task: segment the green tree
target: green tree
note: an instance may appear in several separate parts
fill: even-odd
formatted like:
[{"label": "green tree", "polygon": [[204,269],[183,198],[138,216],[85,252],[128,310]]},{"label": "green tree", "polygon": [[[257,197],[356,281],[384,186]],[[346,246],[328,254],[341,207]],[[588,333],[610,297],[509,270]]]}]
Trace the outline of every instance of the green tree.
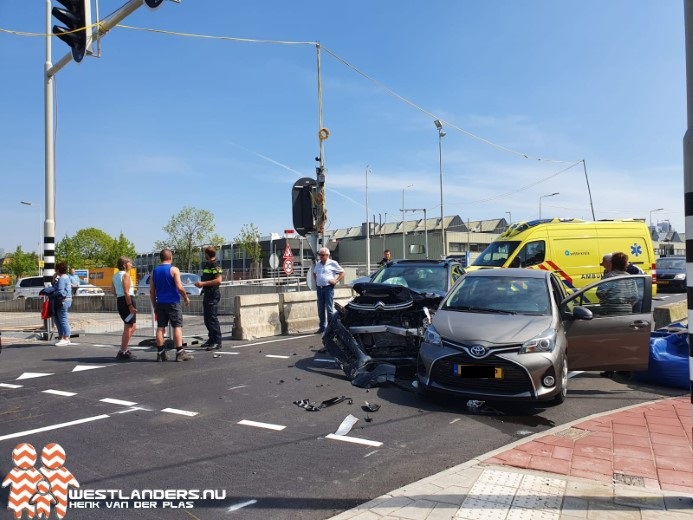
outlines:
[{"label": "green tree", "polygon": [[133,258],[137,254],[134,244],[125,238],[122,232],[117,240],[103,231],[96,228],[85,228],[76,232],[74,236],[65,236],[56,246],[56,260],[67,262],[68,266],[76,268],[94,268],[115,267],[119,256],[127,256]]},{"label": "green tree", "polygon": [[261,269],[262,249],[260,243],[260,234],[257,228],[254,224],[244,224],[241,230],[234,240],[235,246],[245,252],[247,256],[251,259],[251,276],[254,278],[261,278]]},{"label": "green tree", "polygon": [[132,259],[136,257],[137,253],[135,245],[124,236],[122,232],[121,232],[118,238],[113,241],[112,245],[107,257],[108,265],[110,267],[116,267],[118,258],[122,256],[126,256]]},{"label": "green tree", "polygon": [[194,265],[199,269],[200,260],[199,251],[200,247],[207,245],[222,246],[224,238],[216,234],[215,228],[214,215],[209,211],[186,206],[178,214],[174,215],[162,229],[168,235],[166,239],[160,241],[156,241],[154,247],[158,250],[169,248],[175,251],[174,264],[183,270],[192,271]]},{"label": "green tree", "polygon": [[21,246],[17,246],[16,250],[12,253],[7,255],[10,260],[5,262],[6,269],[8,273],[13,275],[15,278],[19,278],[25,275],[34,275],[38,274],[38,258],[35,252],[27,253],[22,250]]}]

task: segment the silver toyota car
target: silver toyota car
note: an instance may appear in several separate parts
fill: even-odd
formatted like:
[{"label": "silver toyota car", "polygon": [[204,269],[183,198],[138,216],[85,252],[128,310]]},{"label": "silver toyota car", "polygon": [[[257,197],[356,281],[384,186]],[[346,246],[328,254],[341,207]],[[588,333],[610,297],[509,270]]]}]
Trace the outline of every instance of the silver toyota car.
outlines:
[{"label": "silver toyota car", "polygon": [[567,397],[569,370],[647,370],[651,324],[651,277],[647,275],[621,276],[602,280],[571,294],[557,274],[539,269],[478,269],[463,275],[441,303],[424,335],[418,354],[417,367],[418,389],[423,394],[440,392],[462,396],[467,399],[506,401],[517,400],[537,401],[559,404]]}]

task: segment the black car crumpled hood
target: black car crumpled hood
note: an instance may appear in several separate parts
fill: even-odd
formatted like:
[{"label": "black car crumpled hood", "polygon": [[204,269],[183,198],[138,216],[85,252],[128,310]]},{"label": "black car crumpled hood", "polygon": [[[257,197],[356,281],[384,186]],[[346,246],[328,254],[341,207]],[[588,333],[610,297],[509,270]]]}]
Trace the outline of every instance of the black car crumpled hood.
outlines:
[{"label": "black car crumpled hood", "polygon": [[337,310],[328,324],[323,339],[324,346],[335,357],[349,379],[357,386],[367,387],[393,380],[396,367],[414,366],[424,331],[432,314],[442,299],[441,295],[430,293],[421,293],[399,285],[367,283],[358,283],[353,286],[358,295],[343,307],[336,305]]},{"label": "black car crumpled hood", "polygon": [[411,302],[413,305],[423,305],[435,308],[439,304],[442,299],[443,295],[435,293],[422,293],[401,285],[374,283],[358,283],[353,286],[353,290],[358,294],[348,305],[354,304],[366,306],[371,305],[375,305],[379,302],[388,305],[403,305]]},{"label": "black car crumpled hood", "polygon": [[497,313],[467,312],[438,310],[432,323],[442,338],[448,339],[456,343],[486,343],[499,345],[516,344],[521,344],[548,329],[552,323],[552,316],[548,315],[501,314]]}]

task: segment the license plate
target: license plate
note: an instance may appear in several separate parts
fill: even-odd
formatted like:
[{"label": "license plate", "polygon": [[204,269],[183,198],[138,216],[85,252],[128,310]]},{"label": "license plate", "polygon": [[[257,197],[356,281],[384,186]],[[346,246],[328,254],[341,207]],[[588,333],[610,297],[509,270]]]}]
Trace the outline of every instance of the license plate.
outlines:
[{"label": "license plate", "polygon": [[665,285],[669,283],[669,281],[667,280],[657,280],[656,284],[657,283],[659,285]]},{"label": "license plate", "polygon": [[503,368],[484,365],[469,365],[453,364],[453,374],[463,378],[486,378],[503,379]]}]

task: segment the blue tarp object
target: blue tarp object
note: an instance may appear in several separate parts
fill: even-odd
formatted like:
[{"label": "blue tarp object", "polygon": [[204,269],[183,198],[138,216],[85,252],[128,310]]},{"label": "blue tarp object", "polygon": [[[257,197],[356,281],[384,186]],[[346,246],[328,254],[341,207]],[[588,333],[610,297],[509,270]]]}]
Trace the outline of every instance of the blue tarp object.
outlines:
[{"label": "blue tarp object", "polygon": [[661,386],[690,389],[688,330],[685,326],[678,324],[673,324],[668,327],[651,331],[649,364],[648,371],[633,373],[633,379]]}]

